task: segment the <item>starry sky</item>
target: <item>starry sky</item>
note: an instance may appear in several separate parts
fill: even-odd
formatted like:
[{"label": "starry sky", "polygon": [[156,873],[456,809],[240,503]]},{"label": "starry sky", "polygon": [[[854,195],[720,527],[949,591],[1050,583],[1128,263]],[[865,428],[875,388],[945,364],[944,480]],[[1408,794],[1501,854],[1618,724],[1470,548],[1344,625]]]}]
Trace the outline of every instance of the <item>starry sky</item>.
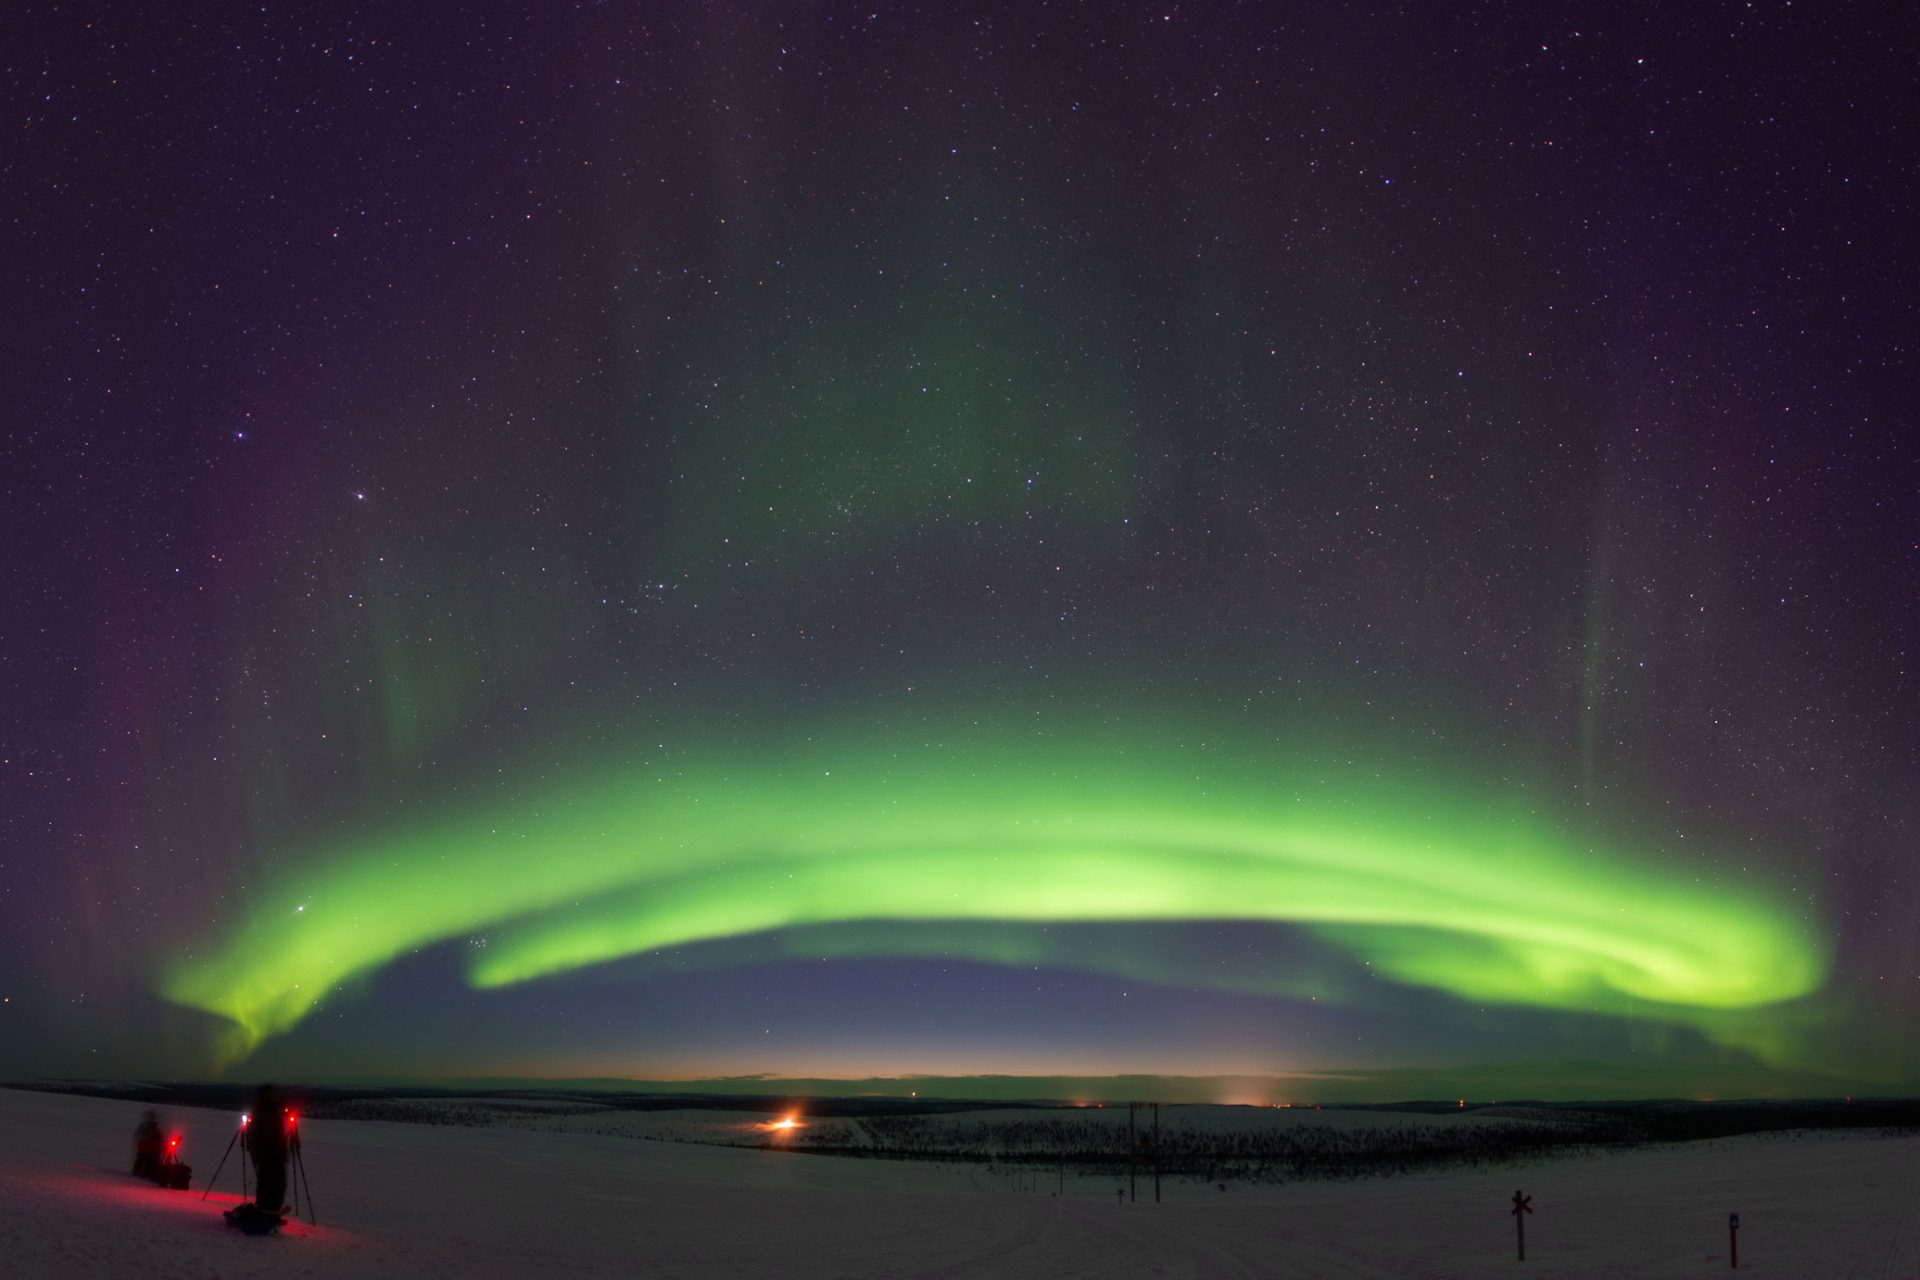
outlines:
[{"label": "starry sky", "polygon": [[1004,1078],[1169,1080],[1169,1096],[1702,1096],[1920,1091],[1920,435],[1915,435],[1912,31],[1771,0],[1674,8],[1210,4],[481,3],[461,7],[16,5],[0,59],[6,101],[5,590],[0,661],[0,1075],[286,1078],[939,1079],[948,1092],[1022,1092]]}]

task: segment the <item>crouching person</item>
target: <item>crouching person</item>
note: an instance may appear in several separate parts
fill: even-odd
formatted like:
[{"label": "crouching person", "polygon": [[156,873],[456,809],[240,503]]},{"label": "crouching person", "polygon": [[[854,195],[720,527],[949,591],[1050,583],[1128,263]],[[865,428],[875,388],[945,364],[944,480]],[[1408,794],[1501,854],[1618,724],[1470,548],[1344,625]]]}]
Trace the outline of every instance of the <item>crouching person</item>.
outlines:
[{"label": "crouching person", "polygon": [[165,1150],[165,1143],[161,1126],[155,1110],[146,1110],[134,1134],[134,1158],[131,1172],[135,1176],[158,1181]]},{"label": "crouching person", "polygon": [[164,1138],[162,1126],[156,1112],[146,1111],[135,1133],[135,1151],[132,1173],[170,1189],[187,1189],[191,1179],[191,1168],[179,1160],[179,1137]]}]

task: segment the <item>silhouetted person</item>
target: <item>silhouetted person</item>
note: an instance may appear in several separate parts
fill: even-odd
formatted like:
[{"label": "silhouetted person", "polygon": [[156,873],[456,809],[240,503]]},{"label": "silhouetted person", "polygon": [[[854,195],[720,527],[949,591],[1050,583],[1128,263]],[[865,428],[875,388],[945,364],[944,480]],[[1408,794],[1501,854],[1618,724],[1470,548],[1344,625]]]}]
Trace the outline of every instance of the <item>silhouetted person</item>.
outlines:
[{"label": "silhouetted person", "polygon": [[165,1140],[156,1112],[148,1109],[137,1127],[134,1137],[134,1158],[131,1172],[135,1175],[159,1181],[165,1157]]},{"label": "silhouetted person", "polygon": [[298,1149],[298,1136],[293,1127],[293,1118],[271,1084],[263,1084],[254,1093],[245,1141],[248,1154],[254,1162],[257,1178],[256,1208],[263,1213],[278,1217],[283,1209],[287,1182],[287,1165],[290,1154]]}]

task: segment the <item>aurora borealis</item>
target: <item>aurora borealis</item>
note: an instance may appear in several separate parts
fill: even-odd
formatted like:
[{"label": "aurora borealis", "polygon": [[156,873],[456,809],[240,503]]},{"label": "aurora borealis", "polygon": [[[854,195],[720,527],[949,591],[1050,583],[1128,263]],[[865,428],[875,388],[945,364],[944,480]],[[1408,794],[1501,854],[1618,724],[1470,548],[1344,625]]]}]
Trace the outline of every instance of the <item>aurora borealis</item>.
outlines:
[{"label": "aurora borealis", "polygon": [[[690,760],[673,775],[616,774],[423,830],[372,838],[364,848],[319,856],[322,871],[271,894],[211,958],[181,963],[164,988],[171,997],[232,1019],[248,1040],[289,1029],[340,983],[409,949],[493,928],[469,972],[482,988],[526,981],[646,951],[762,931],[863,920],[1028,921],[1273,920],[1315,927],[1392,978],[1462,997],[1587,1010],[1638,1008],[1675,1016],[1773,1003],[1808,994],[1823,976],[1824,958],[1787,911],[1746,890],[1701,886],[1611,849],[1576,847],[1545,824],[1456,785],[1425,786],[1307,759],[1267,760],[1254,742],[1215,742],[1199,767],[1183,736],[1069,727],[1022,742],[947,740],[904,750],[898,732]],[[284,959],[264,973],[255,958],[266,951]]]},{"label": "aurora borealis", "polygon": [[304,15],[28,14],[12,221],[23,279],[7,359],[13,545],[0,936],[0,1073],[336,1078],[1168,1076],[1349,1081],[1355,1097],[1483,1081],[1503,1094],[1909,1091],[1920,1086],[1919,697],[1920,506],[1904,345],[1914,304],[1884,260],[1908,242],[1905,65],[1869,32],[1783,6],[1568,20],[1495,8],[1413,15],[1345,7],[601,5],[542,13],[487,3],[444,22],[331,3]]}]

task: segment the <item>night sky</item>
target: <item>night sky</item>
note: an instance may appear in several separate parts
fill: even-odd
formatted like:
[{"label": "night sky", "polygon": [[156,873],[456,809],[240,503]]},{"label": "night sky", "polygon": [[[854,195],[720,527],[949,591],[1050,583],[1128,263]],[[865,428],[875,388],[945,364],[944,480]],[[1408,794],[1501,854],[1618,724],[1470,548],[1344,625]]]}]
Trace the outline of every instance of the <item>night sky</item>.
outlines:
[{"label": "night sky", "polygon": [[166,1078],[1220,1076],[1219,1098],[1920,1091],[1920,523],[1912,30],[1778,0],[1662,7],[1044,4],[820,3],[360,5],[14,5],[4,23],[4,600],[0,626],[0,1073]]}]

